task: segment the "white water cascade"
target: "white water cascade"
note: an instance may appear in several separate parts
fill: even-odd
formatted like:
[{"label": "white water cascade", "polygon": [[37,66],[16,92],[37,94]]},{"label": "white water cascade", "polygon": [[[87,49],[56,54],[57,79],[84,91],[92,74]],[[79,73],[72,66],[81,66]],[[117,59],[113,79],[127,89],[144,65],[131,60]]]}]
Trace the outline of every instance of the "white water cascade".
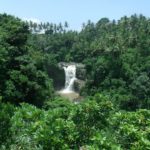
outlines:
[{"label": "white water cascade", "polygon": [[63,67],[65,72],[65,87],[62,92],[65,93],[69,93],[73,92],[74,81],[76,80],[76,66],[74,65],[68,65],[70,66]]}]

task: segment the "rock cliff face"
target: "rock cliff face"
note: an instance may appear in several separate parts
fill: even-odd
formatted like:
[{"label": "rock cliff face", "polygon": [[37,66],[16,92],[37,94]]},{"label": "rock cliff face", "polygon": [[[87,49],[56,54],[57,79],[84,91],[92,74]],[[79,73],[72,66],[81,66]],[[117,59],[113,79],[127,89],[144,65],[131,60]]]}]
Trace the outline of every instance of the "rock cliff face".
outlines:
[{"label": "rock cliff face", "polygon": [[85,80],[86,78],[86,72],[85,65],[81,64],[77,64],[76,69],[76,75],[77,79],[81,80]]},{"label": "rock cliff face", "polygon": [[57,66],[50,66],[48,69],[48,73],[49,77],[53,79],[53,84],[55,89],[58,90],[63,88],[65,84],[65,74],[64,69]]},{"label": "rock cliff face", "polygon": [[75,65],[76,67],[76,78],[77,78],[74,83],[74,88],[76,92],[80,92],[80,90],[84,87],[86,78],[86,72],[85,65],[84,64],[71,62],[72,63],[60,62],[58,65],[60,69],[63,69],[63,67],[66,67],[70,65]]},{"label": "rock cliff face", "polygon": [[74,88],[76,92],[80,92],[81,90],[85,85],[85,81],[83,80],[78,79],[76,80],[75,80],[74,84]]}]

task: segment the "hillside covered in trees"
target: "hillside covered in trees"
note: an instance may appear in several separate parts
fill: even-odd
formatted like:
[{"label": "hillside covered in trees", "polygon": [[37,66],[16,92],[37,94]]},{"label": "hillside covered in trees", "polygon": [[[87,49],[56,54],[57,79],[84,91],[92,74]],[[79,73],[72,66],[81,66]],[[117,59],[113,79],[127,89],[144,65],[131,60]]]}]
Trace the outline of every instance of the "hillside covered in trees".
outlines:
[{"label": "hillside covered in trees", "polygon": [[[150,150],[150,19],[140,15],[133,15],[129,17],[124,16],[118,20],[110,20],[107,18],[102,18],[96,23],[89,21],[84,23],[81,31],[73,31],[68,29],[68,23],[61,24],[45,23],[38,24],[31,22],[24,22],[18,18],[5,14],[0,14],[0,109],[0,150],[68,150],[72,149],[79,150],[83,149],[88,150],[146,150]],[[85,86],[80,91],[80,95],[85,98],[82,102],[75,104],[56,94],[55,89],[56,76],[59,62],[71,62],[82,63],[85,65],[87,74]]]}]

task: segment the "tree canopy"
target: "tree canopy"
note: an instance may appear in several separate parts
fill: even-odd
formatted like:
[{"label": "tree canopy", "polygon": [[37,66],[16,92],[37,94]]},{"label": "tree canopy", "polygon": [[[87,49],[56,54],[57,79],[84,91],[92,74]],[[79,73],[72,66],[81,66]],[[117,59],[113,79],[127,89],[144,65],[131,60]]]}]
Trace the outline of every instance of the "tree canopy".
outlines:
[{"label": "tree canopy", "polygon": [[[50,22],[37,24],[32,22],[24,22],[18,18],[5,14],[0,14],[0,109],[0,150],[68,150],[72,149],[79,150],[83,149],[92,150],[150,150],[150,67],[150,19],[142,15],[133,15],[129,17],[125,16],[118,20],[110,20],[107,18],[102,18],[96,24],[89,20],[84,24],[81,31],[73,31],[68,29],[68,23],[61,24],[48,23]],[[81,89],[80,94],[84,100],[77,104],[70,101],[59,96],[55,93],[56,80],[58,72],[58,62],[77,62],[85,64],[87,73],[85,86]]]}]

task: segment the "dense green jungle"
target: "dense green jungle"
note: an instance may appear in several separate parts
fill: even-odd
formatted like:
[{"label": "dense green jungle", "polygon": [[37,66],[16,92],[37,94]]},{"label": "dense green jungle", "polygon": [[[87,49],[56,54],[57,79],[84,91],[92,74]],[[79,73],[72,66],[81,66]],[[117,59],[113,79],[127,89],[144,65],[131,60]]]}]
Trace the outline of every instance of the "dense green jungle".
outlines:
[{"label": "dense green jungle", "polygon": [[[27,22],[13,16],[6,14],[0,14],[0,150],[150,150],[150,19],[140,14],[135,14],[129,17],[125,16],[117,20],[110,20],[107,18],[101,18],[98,22],[94,23],[89,20],[83,24],[81,31],[70,30],[68,22],[58,24],[50,23],[41,23]],[[72,62],[84,64],[86,69],[85,84],[78,92],[82,98],[82,102],[74,103],[56,93],[56,85],[59,85],[60,77],[58,63],[63,62],[69,63]]]}]

